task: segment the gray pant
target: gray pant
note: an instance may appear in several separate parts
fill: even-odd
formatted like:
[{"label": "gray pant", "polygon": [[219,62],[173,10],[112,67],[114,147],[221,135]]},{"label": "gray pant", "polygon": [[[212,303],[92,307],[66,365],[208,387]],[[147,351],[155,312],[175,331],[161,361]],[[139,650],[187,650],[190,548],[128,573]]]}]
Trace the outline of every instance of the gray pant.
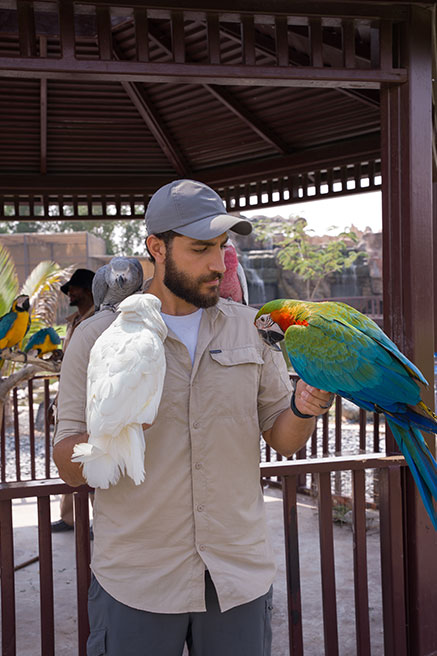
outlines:
[{"label": "gray pant", "polygon": [[271,656],[271,637],[272,587],[266,595],[221,614],[215,589],[207,571],[205,580],[207,612],[171,614],[152,613],[131,608],[117,601],[103,590],[93,575],[89,591],[88,609],[91,631],[87,645],[87,656],[181,656],[186,642],[190,656]]}]

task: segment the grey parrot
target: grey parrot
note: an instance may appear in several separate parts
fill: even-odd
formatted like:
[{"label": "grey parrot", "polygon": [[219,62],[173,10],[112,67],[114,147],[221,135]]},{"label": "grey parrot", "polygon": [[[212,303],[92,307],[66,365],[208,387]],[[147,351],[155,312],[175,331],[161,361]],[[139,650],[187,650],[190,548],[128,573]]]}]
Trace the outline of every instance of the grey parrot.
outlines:
[{"label": "grey parrot", "polygon": [[110,308],[114,309],[123,299],[133,294],[141,289],[143,282],[143,272],[141,264],[135,257],[113,257],[109,263],[99,268],[94,276],[92,286],[92,292],[96,311],[106,308]]}]

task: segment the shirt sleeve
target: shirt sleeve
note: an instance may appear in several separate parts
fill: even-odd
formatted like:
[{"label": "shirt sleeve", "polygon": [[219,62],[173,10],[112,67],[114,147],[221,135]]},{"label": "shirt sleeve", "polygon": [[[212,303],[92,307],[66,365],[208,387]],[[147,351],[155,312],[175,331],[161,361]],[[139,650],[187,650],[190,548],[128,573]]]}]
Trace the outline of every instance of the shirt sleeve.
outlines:
[{"label": "shirt sleeve", "polygon": [[260,428],[262,432],[270,429],[273,425],[276,419],[282,412],[290,407],[290,402],[292,391],[292,386],[283,353],[265,345],[263,353],[264,364],[262,368],[258,394],[258,411]]},{"label": "shirt sleeve", "polygon": [[87,367],[91,345],[87,345],[82,331],[76,329],[72,336],[62,362],[57,403],[57,419],[54,438],[54,444],[71,435],[86,432],[86,389]]}]

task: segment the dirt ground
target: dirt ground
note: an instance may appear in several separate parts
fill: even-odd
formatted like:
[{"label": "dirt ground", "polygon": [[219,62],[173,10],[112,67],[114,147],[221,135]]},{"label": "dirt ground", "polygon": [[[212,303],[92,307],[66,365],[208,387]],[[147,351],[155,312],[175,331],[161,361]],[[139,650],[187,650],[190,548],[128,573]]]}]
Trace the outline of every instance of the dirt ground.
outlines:
[{"label": "dirt ground", "polygon": [[[298,505],[298,519],[300,542],[300,562],[305,656],[322,656],[324,652],[317,510],[313,500],[300,494]],[[53,556],[56,645],[56,656],[77,656],[76,593],[74,547],[73,532],[53,534]],[[356,653],[354,619],[353,561],[352,532],[350,526],[334,524],[334,529],[338,623],[341,656],[352,656]],[[265,497],[267,518],[278,564],[278,572],[274,586],[273,641],[272,656],[288,656],[288,638],[282,502],[279,490],[266,488]],[[40,655],[39,598],[39,564],[36,562],[16,571],[17,656],[36,656]],[[369,599],[372,643],[372,656],[383,655],[382,615],[380,571],[379,534],[376,528],[368,532]],[[38,548],[36,499],[14,500],[15,566],[37,555]],[[59,517],[59,499],[54,497],[51,504],[53,521]]]}]

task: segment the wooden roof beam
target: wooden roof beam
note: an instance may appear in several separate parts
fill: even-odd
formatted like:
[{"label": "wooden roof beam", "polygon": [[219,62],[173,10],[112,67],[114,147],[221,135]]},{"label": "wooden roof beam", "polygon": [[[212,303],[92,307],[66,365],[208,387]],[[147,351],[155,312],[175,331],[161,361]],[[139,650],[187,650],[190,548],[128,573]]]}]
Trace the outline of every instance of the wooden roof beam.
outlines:
[{"label": "wooden roof beam", "polygon": [[[347,165],[375,159],[380,156],[380,141],[379,132],[348,141],[328,145],[318,148],[305,149],[286,156],[241,163],[231,166],[216,167],[212,169],[192,171],[192,176],[214,187],[226,185],[240,185],[274,177],[294,175]],[[62,195],[91,193],[112,195],[119,194],[138,194],[153,193],[158,187],[172,180],[171,172],[165,174],[147,175],[102,175],[98,174],[78,175],[29,175],[3,174],[0,178],[0,195],[11,195],[25,192],[31,194],[64,194]]]},{"label": "wooden roof beam", "polygon": [[[171,0],[123,0],[81,0],[80,5],[97,5],[122,7],[145,6],[149,9],[162,11],[165,16],[172,10],[182,10],[198,12],[203,14],[207,11],[216,12],[229,15],[229,19],[238,22],[240,14],[255,14],[263,16],[287,15],[298,16],[316,16],[325,17],[332,16],[358,18],[383,18],[399,20],[405,20],[408,15],[408,7],[401,4],[387,3],[381,4],[381,0],[368,0],[364,2],[349,1],[313,0],[293,0],[292,4],[287,0],[277,0],[269,6],[264,0],[240,0],[237,10],[235,0]],[[423,0],[410,0],[410,3],[423,4]]]},{"label": "wooden roof beam", "polygon": [[[217,85],[203,85],[203,87],[221,103],[225,106],[253,131],[276,150],[283,154],[291,151],[288,145],[266,125],[255,116],[240,102],[235,98],[231,92]],[[149,35],[156,45],[166,52],[171,57],[172,51],[170,43],[166,43],[166,39],[164,35],[158,34],[157,30],[149,27]]]},{"label": "wooden roof beam", "polygon": [[[265,34],[257,34],[254,45],[255,49],[261,53],[270,57],[274,63],[277,57],[275,40]],[[379,100],[372,97],[367,96],[365,90],[350,89],[338,88],[337,91],[373,107],[379,107]],[[288,45],[288,62],[296,66],[303,66],[307,65],[306,58],[303,51],[297,50]],[[231,26],[226,27],[220,26],[220,32],[224,35],[241,45],[241,34],[239,28]],[[317,65],[321,67],[321,61],[317,61],[313,66]],[[319,57],[321,57],[321,41],[320,44]],[[305,38],[299,35],[302,42]],[[282,61],[281,65],[288,65]],[[309,38],[306,38],[307,43]],[[287,50],[284,55],[287,55]]]},{"label": "wooden roof beam", "polygon": [[[40,82],[40,172],[43,174],[47,173],[47,83],[48,83],[47,79],[41,79]],[[47,57],[47,36],[40,36],[40,57]]]},{"label": "wooden roof beam", "polygon": [[150,99],[145,89],[134,83],[130,82],[121,82],[121,85],[156,140],[162,150],[173,167],[181,177],[190,177],[191,173],[191,169],[185,158],[181,152],[178,146],[170,135],[163,127],[163,122]]},{"label": "wooden roof beam", "polygon": [[[121,85],[160,147],[163,152],[173,167],[181,177],[190,177],[191,173],[191,168],[176,142],[164,127],[164,122],[157,111],[144,87],[133,82],[121,81]],[[119,61],[121,60],[121,52],[119,47],[113,42],[112,47],[114,58]]]}]

